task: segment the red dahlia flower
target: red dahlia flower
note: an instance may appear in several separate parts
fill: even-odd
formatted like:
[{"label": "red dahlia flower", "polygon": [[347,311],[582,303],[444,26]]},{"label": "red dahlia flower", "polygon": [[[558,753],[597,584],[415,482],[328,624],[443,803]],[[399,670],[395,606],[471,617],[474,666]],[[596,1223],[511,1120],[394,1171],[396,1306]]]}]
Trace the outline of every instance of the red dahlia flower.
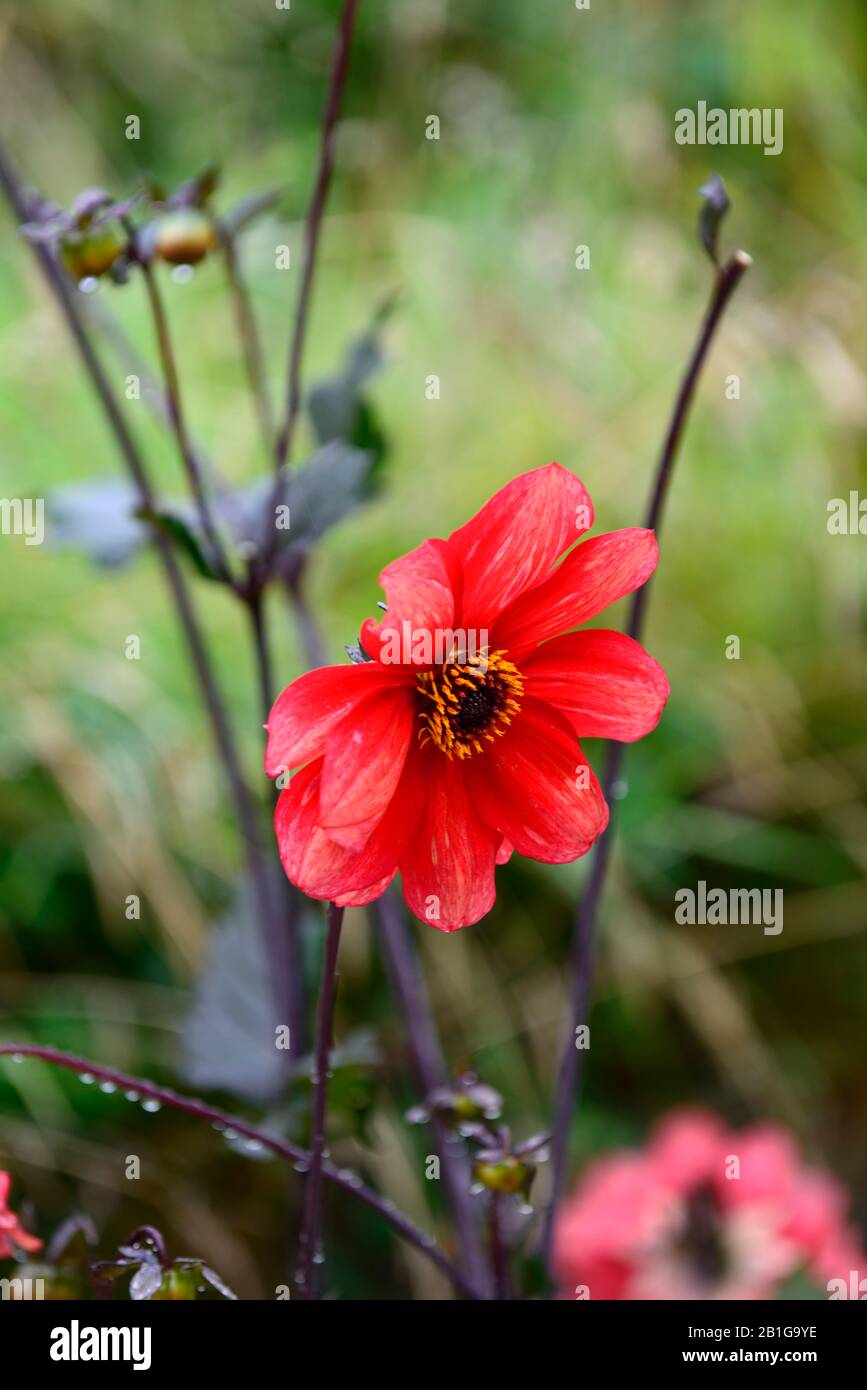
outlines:
[{"label": "red dahlia flower", "polygon": [[847,1224],[845,1191],[827,1174],[804,1166],[788,1133],[763,1124],[735,1133],[726,1130],[714,1116],[685,1110],[667,1116],[643,1151],[619,1151],[593,1163],[558,1215],[554,1249],[556,1270],[563,1297],[611,1300],[750,1300],[771,1298],[796,1273],[836,1297],[859,1297],[858,1284],[866,1269],[858,1236]]},{"label": "red dahlia flower", "polygon": [[42,1241],[24,1231],[16,1214],[8,1209],[7,1201],[11,1183],[10,1175],[4,1171],[0,1171],[0,1259],[10,1258],[19,1250],[29,1253],[34,1253],[42,1247]]},{"label": "red dahlia flower", "polygon": [[270,777],[300,767],[278,800],[274,827],[287,876],[309,896],[346,905],[364,905],[379,896],[400,869],[406,902],[418,917],[447,932],[477,921],[491,909],[495,898],[494,868],[514,851],[546,863],[567,863],[586,853],[608,822],[608,808],[578,740],[586,735],[634,741],[656,727],[670,687],[660,666],[636,642],[615,630],[570,631],[645,582],[657,564],[657,546],[652,531],[629,528],[571,546],[593,523],[592,505],[582,483],[554,463],[515,478],[447,540],[432,539],[387,566],[379,578],[388,600],[385,618],[364,623],[360,640],[367,662],[311,670],[279,696],[270,714],[265,766]]}]

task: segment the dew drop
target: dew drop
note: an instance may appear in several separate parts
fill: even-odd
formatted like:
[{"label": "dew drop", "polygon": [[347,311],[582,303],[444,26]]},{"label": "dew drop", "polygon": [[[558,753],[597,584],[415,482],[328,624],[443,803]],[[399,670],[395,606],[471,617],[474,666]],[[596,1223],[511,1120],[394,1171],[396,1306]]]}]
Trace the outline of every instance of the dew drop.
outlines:
[{"label": "dew drop", "polygon": [[125,1093],[125,1098],[129,1101],[134,1102],[138,1102],[140,1099],[139,1093],[134,1090],[127,1090]]},{"label": "dew drop", "polygon": [[81,279],[78,283],[78,287],[81,292],[85,294],[92,294],[96,292],[99,287],[99,283],[96,277],[88,276]]},{"label": "dew drop", "polygon": [[180,264],[173,268],[171,272],[171,277],[174,282],[181,284],[189,283],[195,274],[193,266],[188,264]]},{"label": "dew drop", "polygon": [[155,1099],[149,1098],[142,1101],[141,1106],[142,1110],[148,1113],[157,1113],[161,1108],[161,1103]]},{"label": "dew drop", "polygon": [[309,1165],[304,1161],[298,1159],[293,1166],[295,1171],[301,1173],[305,1173],[309,1171]]},{"label": "dew drop", "polygon": [[118,1089],[115,1083],[108,1081],[102,1081],[99,1086],[100,1091],[106,1094],[112,1094]]},{"label": "dew drop", "polygon": [[18,1064],[22,1063],[24,1059],[21,1054],[15,1053],[17,1054],[12,1054],[11,1058],[12,1062]]},{"label": "dew drop", "polygon": [[79,1078],[82,1084],[86,1085],[90,1085],[94,1083],[94,1076],[88,1073],[82,1073]]},{"label": "dew drop", "polygon": [[616,800],[621,800],[625,798],[628,792],[628,782],[624,779],[618,779],[613,783],[612,790],[612,797]]}]

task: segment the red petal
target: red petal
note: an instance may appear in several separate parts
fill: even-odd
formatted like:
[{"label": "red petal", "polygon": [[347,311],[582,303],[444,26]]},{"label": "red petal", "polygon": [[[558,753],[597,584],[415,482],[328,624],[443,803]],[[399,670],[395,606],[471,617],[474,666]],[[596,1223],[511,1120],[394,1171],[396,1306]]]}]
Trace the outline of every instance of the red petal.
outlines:
[{"label": "red petal", "polygon": [[412,831],[411,806],[405,802],[395,803],[395,814],[387,813],[361,853],[354,853],[338,845],[317,825],[322,761],[318,760],[297,773],[279,798],[275,813],[275,830],[282,864],[287,875],[302,891],[312,898],[337,901],[345,905],[361,905],[378,895],[371,889],[394,875],[403,835]]},{"label": "red petal", "polygon": [[25,1232],[22,1228],[18,1227],[13,1236],[14,1243],[22,1250],[29,1253],[34,1253],[38,1251],[42,1248],[43,1244],[42,1240]]},{"label": "red petal", "polygon": [[471,800],[488,822],[524,856],[549,863],[569,862],[584,854],[608,823],[608,807],[568,720],[551,706],[528,697],[508,733],[465,766],[469,776]]},{"label": "red petal", "polygon": [[323,667],[306,673],[289,685],[276,700],[266,726],[268,735],[265,758],[265,769],[268,776],[275,777],[322,754],[328,736],[364,697],[376,691],[392,687],[401,679],[400,673],[372,662],[353,665]]},{"label": "red petal", "polygon": [[500,610],[525,589],[544,577],[561,554],[592,526],[593,510],[589,496],[577,476],[555,463],[518,476],[497,492],[471,520],[451,534],[450,543],[461,557],[464,574],[463,626],[491,626]]},{"label": "red petal", "polygon": [[507,648],[513,654],[586,622],[618,599],[641,586],[655,569],[659,550],[653,532],[636,528],[606,534],[584,542],[573,550],[549,577],[517,598],[496,623],[493,645]]},{"label": "red petal", "polygon": [[339,896],[333,899],[336,906],[341,907],[358,907],[366,905],[378,899],[385,891],[394,878],[397,871],[395,869],[380,880],[364,889],[349,893],[345,896]]},{"label": "red petal", "polygon": [[[388,655],[388,638],[395,636],[400,647],[411,646],[413,633],[420,630],[435,639],[437,630],[453,629],[462,585],[460,560],[446,541],[431,538],[413,551],[388,565],[380,574],[380,583],[387,596],[387,612],[378,625],[370,618],[362,626],[361,643],[367,655],[392,665],[395,658]],[[431,664],[419,661],[412,663],[407,652],[407,664]]]},{"label": "red petal", "polygon": [[415,727],[416,707],[414,692],[407,686],[397,686],[373,694],[358,704],[328,737],[320,790],[320,826],[347,849],[361,850],[385,811],[397,788]]},{"label": "red petal", "polygon": [[568,634],[547,642],[523,659],[521,667],[527,693],[538,699],[545,700],[566,714],[580,737],[603,737],[630,743],[650,732],[657,725],[669,692],[669,683],[662,668],[636,641],[619,632],[600,629]]},{"label": "red petal", "polygon": [[474,923],[489,912],[495,900],[494,863],[500,838],[478,815],[467,794],[465,767],[437,750],[429,748],[413,761],[421,795],[426,797],[425,812],[415,834],[409,840],[400,861],[405,901],[418,918],[443,931],[450,932]]}]

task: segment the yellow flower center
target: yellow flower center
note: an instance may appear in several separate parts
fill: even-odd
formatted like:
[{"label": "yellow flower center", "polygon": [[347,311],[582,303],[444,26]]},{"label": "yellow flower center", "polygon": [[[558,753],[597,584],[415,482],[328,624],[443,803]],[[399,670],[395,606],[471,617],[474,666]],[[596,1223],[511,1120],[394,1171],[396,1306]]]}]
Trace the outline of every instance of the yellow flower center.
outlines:
[{"label": "yellow flower center", "polygon": [[520,700],[524,687],[522,675],[501,651],[490,653],[485,651],[460,663],[449,662],[418,674],[417,688],[423,698],[419,717],[422,722],[419,734],[422,745],[431,742],[450,757],[465,759],[483,751],[485,743],[493,743],[496,737],[502,736],[521,707]]}]

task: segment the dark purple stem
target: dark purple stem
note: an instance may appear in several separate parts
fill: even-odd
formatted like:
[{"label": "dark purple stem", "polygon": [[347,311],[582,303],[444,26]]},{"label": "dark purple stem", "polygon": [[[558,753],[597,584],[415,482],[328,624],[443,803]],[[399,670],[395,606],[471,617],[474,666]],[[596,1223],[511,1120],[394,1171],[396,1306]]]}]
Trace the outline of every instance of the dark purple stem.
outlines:
[{"label": "dark purple stem", "polygon": [[261,583],[265,579],[273,556],[277,538],[274,518],[284,496],[287,479],[286,475],[302,400],[301,375],[308,320],[322,221],[333,172],[335,131],[348,71],[353,28],[359,0],[344,0],[338,33],[322,125],[318,167],[305,223],[303,268],[290,345],[285,420],[278,433],[274,451],[275,479],[265,516],[262,543]]},{"label": "dark purple stem", "polygon": [[222,239],[228,281],[232,297],[236,322],[248,383],[255,408],[266,459],[271,460],[274,456],[275,447],[274,424],[266,376],[264,355],[247,285],[240,266],[235,238],[227,232],[223,232]]},{"label": "dark purple stem", "polygon": [[[26,1043],[0,1042],[0,1055],[31,1057],[82,1075],[89,1075],[177,1111],[252,1141],[292,1163],[302,1173],[309,1168],[312,1154],[291,1142],[262,1130],[239,1117],[209,1105],[200,1099],[180,1095],[172,1090],[51,1047]],[[469,1280],[440,1249],[433,1237],[422,1231],[390,1204],[362,1182],[357,1174],[323,1161],[320,1172],[327,1180],[356,1197],[376,1212],[404,1238],[428,1257],[461,1293],[472,1300],[480,1296]]]},{"label": "dark purple stem", "polygon": [[[302,1057],[307,1045],[307,1019],[301,927],[301,912],[302,896],[300,891],[281,874],[275,891],[283,904],[283,918],[285,925],[285,938],[281,943],[285,959],[285,1016],[290,1028],[290,1049],[293,1057]],[[250,621],[258,683],[263,725],[267,724],[274,699],[272,670],[264,614],[265,592],[254,588],[242,598]],[[281,793],[275,788],[276,798]]]},{"label": "dark purple stem", "polygon": [[286,415],[276,443],[275,462],[278,473],[288,461],[301,403],[301,372],[311,294],[315,274],[320,231],[334,166],[335,131],[348,71],[352,36],[359,0],[344,0],[322,126],[319,161],[305,226],[303,271],[290,347]]},{"label": "dark purple stem", "polygon": [[[390,891],[372,905],[392,991],[400,1004],[407,1032],[411,1061],[421,1096],[425,1097],[449,1080],[424,979],[407,920],[399,903]],[[454,1218],[461,1263],[474,1285],[490,1296],[490,1278],[477,1215],[470,1192],[472,1182],[470,1164],[461,1147],[453,1142],[444,1119],[434,1110],[431,1123],[441,1161],[446,1193]]]},{"label": "dark purple stem", "polygon": [[[240,826],[258,917],[271,970],[279,1017],[290,1023],[288,1004],[290,994],[287,955],[282,931],[261,853],[256,810],[244,778],[227,717],[190,596],[169,539],[158,526],[153,528],[153,538],[174,600]],[[137,492],[138,503],[146,514],[156,513],[156,500],[140,453],[82,321],[70,283],[45,244],[32,241],[31,248],[62,313]],[[28,203],[9,162],[0,149],[0,184],[19,224],[29,219]]]},{"label": "dark purple stem", "polygon": [[[554,1109],[552,1155],[552,1188],[543,1231],[543,1254],[550,1273],[555,1212],[565,1180],[572,1120],[579,1104],[585,1049],[576,1047],[576,1029],[587,1024],[593,980],[597,911],[609,867],[614,824],[613,820],[594,847],[589,879],[576,913],[571,954],[569,1021],[558,1070]],[[747,254],[738,250],[717,273],[710,302],[679,389],[659,460],[645,523],[646,528],[658,531],[674,463],[702,367],[725,309],[744,272],[753,263]],[[602,792],[610,807],[626,751],[623,743],[610,743],[602,781]],[[633,595],[627,631],[635,640],[640,638],[650,588],[646,584]]]},{"label": "dark purple stem", "polygon": [[333,1045],[333,1022],[337,983],[337,960],[344,909],[329,902],[327,909],[327,931],[320,992],[314,1059],[310,1165],[305,1191],[305,1200],[299,1246],[299,1257],[296,1281],[302,1299],[315,1299],[318,1293],[318,1269],[321,1262],[321,1226],[322,1206],[321,1177],[325,1155],[327,1099],[331,1049]]},{"label": "dark purple stem", "polygon": [[211,509],[198,459],[187,429],[176,359],[164,304],[153,267],[149,262],[142,260],[141,268],[153,320],[170,424],[197,509],[202,530],[211,548],[215,565],[220,576],[228,582],[232,582],[226,554]]},{"label": "dark purple stem", "polygon": [[306,599],[303,582],[306,571],[306,557],[302,557],[295,567],[293,574],[285,579],[285,588],[304,654],[308,669],[316,669],[326,664],[326,656],[324,644],[317,624]]},{"label": "dark purple stem", "polygon": [[497,1192],[491,1192],[489,1202],[489,1222],[491,1253],[495,1290],[494,1295],[497,1300],[510,1300],[514,1298],[509,1261],[509,1253],[503,1229],[503,1195]]}]

